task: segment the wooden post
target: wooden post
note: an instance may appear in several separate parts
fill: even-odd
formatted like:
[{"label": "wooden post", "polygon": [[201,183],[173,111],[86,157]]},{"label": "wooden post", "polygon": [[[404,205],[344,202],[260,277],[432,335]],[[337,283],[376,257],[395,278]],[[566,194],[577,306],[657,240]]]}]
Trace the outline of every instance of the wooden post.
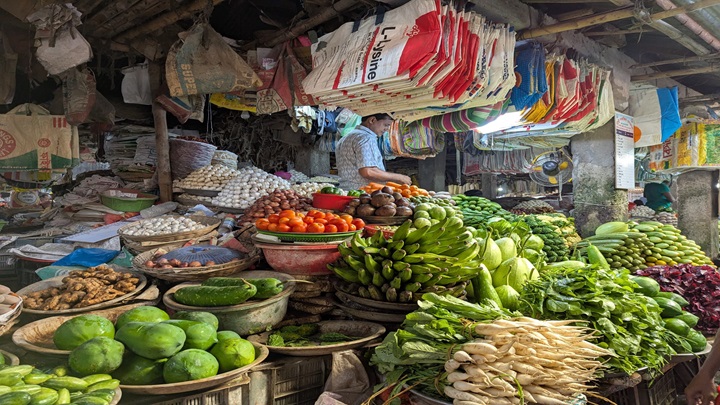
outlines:
[{"label": "wooden post", "polygon": [[[542,27],[533,28],[523,31],[518,37],[519,40],[524,40],[583,28],[606,23],[635,17],[635,11],[634,7],[627,7],[618,9],[604,13],[600,13],[590,17],[564,22]],[[682,14],[720,4],[720,0],[700,0],[692,4],[652,14],[647,16],[647,21],[656,21],[676,16]]]},{"label": "wooden post", "polygon": [[711,73],[720,71],[720,66],[716,65],[711,66],[704,67],[698,68],[693,68],[677,70],[670,71],[658,72],[647,74],[630,76],[632,82],[665,78],[690,75],[707,73]]},{"label": "wooden post", "polygon": [[[170,153],[169,140],[166,111],[157,103],[153,101],[152,110],[154,122],[156,149],[156,175],[160,196],[160,201],[165,202],[172,201],[172,177],[170,161]],[[162,81],[164,69],[164,61],[162,62],[150,62],[149,67],[149,73],[153,99],[157,96],[158,90]]]}]

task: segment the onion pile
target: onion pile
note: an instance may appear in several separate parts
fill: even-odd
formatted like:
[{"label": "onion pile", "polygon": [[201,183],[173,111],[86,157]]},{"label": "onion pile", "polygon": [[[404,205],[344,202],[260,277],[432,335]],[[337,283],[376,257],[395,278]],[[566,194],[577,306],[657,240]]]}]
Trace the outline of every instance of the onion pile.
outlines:
[{"label": "onion pile", "polygon": [[136,236],[150,236],[163,235],[200,230],[207,227],[186,217],[164,216],[160,217],[144,220],[128,225],[121,230],[121,235]]},{"label": "onion pile", "polygon": [[297,184],[292,186],[292,190],[296,191],[300,195],[306,197],[311,198],[313,193],[319,192],[322,188],[327,187],[334,187],[334,185],[329,183],[324,183],[304,182],[306,183]]},{"label": "onion pile", "polygon": [[309,182],[322,183],[333,183],[337,184],[338,183],[338,179],[331,178],[323,176],[315,176],[311,178],[310,177]]},{"label": "onion pile", "polygon": [[312,200],[299,194],[292,190],[275,190],[275,191],[257,200],[245,213],[241,219],[240,223],[252,222],[256,219],[260,218],[264,218],[274,213],[278,213],[283,210],[306,211],[312,209]]},{"label": "onion pile", "polygon": [[210,165],[201,168],[194,171],[184,179],[178,183],[179,187],[184,189],[199,190],[220,191],[231,180],[239,175],[239,171],[235,170],[223,165]]},{"label": "onion pile", "polygon": [[260,197],[268,194],[276,189],[290,189],[290,183],[283,179],[274,175],[268,173],[256,167],[251,166],[241,169],[238,176],[226,184],[221,193],[212,200],[212,204],[221,207],[240,209],[244,209],[249,207]]}]

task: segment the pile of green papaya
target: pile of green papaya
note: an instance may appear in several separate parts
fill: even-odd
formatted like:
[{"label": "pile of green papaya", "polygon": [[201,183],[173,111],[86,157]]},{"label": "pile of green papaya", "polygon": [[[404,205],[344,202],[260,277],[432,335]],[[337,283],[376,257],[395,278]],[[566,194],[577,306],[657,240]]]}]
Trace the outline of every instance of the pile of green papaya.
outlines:
[{"label": "pile of green papaya", "polygon": [[250,299],[257,300],[268,299],[282,292],[284,288],[282,281],[274,278],[250,279],[245,279],[233,277],[215,277],[205,280],[201,285],[184,287],[177,290],[174,294],[174,300],[181,304],[190,306],[201,307],[207,307],[228,306],[241,304]]},{"label": "pile of green papaya", "polygon": [[634,276],[630,278],[638,285],[637,291],[654,300],[662,310],[661,315],[665,324],[665,327],[671,334],[669,342],[675,351],[680,354],[696,353],[705,350],[707,345],[707,341],[703,334],[698,331],[693,329],[698,322],[699,318],[693,314],[683,310],[689,303],[681,295],[671,292],[661,292],[659,284],[653,279],[648,277]]},{"label": "pile of green papaya", "polygon": [[53,340],[58,349],[70,350],[68,361],[70,370],[80,379],[93,375],[108,375],[116,384],[133,385],[144,385],[182,382],[206,378],[250,364],[255,360],[256,353],[253,345],[233,331],[218,331],[218,318],[209,312],[183,311],[175,313],[172,320],[164,310],[150,306],[140,306],[121,314],[113,324],[109,319],[91,314],[78,316],[64,322],[54,333]]}]

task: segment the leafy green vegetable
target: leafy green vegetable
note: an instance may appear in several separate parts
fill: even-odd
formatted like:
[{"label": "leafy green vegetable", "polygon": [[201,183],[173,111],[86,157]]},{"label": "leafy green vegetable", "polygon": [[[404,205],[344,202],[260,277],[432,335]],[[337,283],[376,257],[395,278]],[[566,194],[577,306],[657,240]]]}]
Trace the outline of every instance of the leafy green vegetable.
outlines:
[{"label": "leafy green vegetable", "polygon": [[327,333],[319,334],[318,339],[322,342],[331,342],[335,343],[344,342],[355,340],[355,338],[350,337],[340,333],[334,332]]},{"label": "leafy green vegetable", "polygon": [[267,341],[267,345],[272,346],[280,347],[284,347],[285,346],[285,342],[282,336],[278,333],[273,333],[271,334],[270,334]]},{"label": "leafy green vegetable", "polygon": [[591,327],[599,331],[598,345],[612,350],[618,356],[607,359],[607,365],[612,368],[630,374],[643,367],[647,367],[653,372],[660,372],[670,356],[676,353],[673,344],[677,345],[674,334],[667,330],[660,315],[661,310],[654,300],[635,291],[637,285],[629,279],[629,272],[622,270],[606,270],[589,267],[578,269],[571,269],[558,266],[544,271],[539,280],[528,282],[524,288],[520,311],[539,319],[580,320],[589,322]]}]

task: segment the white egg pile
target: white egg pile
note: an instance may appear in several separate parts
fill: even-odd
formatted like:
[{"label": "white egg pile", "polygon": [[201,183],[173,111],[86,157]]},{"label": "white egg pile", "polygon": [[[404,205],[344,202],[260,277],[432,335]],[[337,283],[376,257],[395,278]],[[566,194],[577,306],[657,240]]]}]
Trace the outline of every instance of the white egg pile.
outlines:
[{"label": "white egg pile", "polygon": [[218,196],[212,199],[212,204],[217,206],[238,209],[244,209],[250,207],[257,199],[270,193],[277,189],[285,190],[290,189],[291,185],[289,182],[277,176],[268,173],[256,167],[245,167],[239,171],[239,175],[235,178],[227,183]]},{"label": "white egg pile", "polygon": [[319,192],[322,188],[327,187],[334,187],[334,185],[329,183],[322,183],[304,182],[306,183],[296,184],[292,186],[292,190],[293,190],[302,196],[311,198],[313,193]]},{"label": "white egg pile", "polygon": [[179,183],[178,186],[184,189],[197,190],[220,191],[231,180],[237,177],[240,172],[236,170],[223,165],[216,164],[203,167],[194,171]]},{"label": "white egg pile", "polygon": [[202,229],[206,226],[186,217],[166,216],[161,217],[143,220],[128,226],[121,230],[121,235],[134,236],[154,236],[193,231]]},{"label": "white egg pile", "polygon": [[291,177],[290,181],[294,183],[308,182],[310,178],[302,172],[292,169],[287,171],[290,173]]},{"label": "white egg pile", "polygon": [[338,179],[331,178],[324,176],[316,176],[309,179],[310,182],[321,183],[327,183],[332,182],[337,183]]}]

